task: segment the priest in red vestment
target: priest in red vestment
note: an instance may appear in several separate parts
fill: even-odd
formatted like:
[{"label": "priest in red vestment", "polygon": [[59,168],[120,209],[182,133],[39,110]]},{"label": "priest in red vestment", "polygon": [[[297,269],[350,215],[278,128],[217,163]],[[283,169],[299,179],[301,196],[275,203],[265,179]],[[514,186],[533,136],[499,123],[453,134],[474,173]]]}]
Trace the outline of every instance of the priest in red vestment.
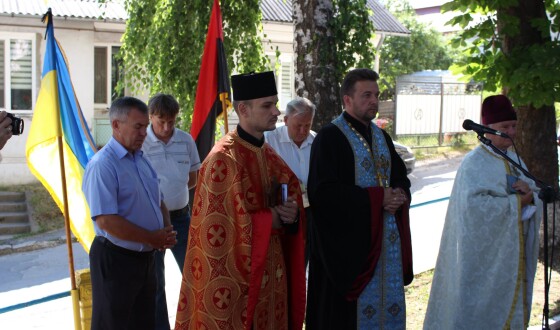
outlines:
[{"label": "priest in red vestment", "polygon": [[[305,310],[304,230],[305,216],[298,179],[286,164],[264,140],[264,132],[274,129],[277,118],[280,113],[276,105],[278,100],[274,74],[270,72],[232,75],[232,84],[235,110],[239,117],[237,129],[229,133],[216,144],[202,165],[194,198],[192,217],[176,321],[175,329],[302,329]],[[282,186],[287,187],[287,198],[282,196]]]}]

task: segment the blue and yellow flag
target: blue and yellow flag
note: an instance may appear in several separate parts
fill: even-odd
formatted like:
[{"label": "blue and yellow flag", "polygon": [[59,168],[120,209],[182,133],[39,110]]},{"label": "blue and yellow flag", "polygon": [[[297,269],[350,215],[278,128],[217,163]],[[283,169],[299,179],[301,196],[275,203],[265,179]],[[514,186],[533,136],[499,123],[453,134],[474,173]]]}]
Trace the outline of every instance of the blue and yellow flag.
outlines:
[{"label": "blue and yellow flag", "polygon": [[83,174],[88,161],[92,158],[96,150],[95,146],[74,91],[64,53],[54,36],[54,31],[51,11],[47,12],[46,48],[43,66],[41,86],[34,112],[26,148],[27,163],[31,171],[47,189],[61,210],[64,212],[63,185],[63,179],[61,173],[59,138],[61,136],[66,181],[70,227],[86,251],[88,251],[95,235],[89,209],[81,188]]}]

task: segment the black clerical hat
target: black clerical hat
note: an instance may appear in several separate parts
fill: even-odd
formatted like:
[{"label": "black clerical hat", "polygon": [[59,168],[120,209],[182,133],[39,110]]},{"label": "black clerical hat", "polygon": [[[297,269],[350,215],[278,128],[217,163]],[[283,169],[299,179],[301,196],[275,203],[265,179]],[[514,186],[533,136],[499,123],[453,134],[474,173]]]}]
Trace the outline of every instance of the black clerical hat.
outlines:
[{"label": "black clerical hat", "polygon": [[277,95],[276,83],[273,71],[266,71],[268,72],[241,74],[232,76],[231,80],[233,92],[233,99],[236,101],[251,100],[270,96]]}]

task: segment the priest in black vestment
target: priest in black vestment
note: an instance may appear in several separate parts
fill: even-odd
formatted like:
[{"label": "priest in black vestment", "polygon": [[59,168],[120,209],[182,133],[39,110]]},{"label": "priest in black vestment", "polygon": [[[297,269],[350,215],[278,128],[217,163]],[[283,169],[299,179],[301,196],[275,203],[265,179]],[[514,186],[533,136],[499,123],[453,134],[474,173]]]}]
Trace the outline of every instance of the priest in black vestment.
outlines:
[{"label": "priest in black vestment", "polygon": [[405,329],[406,323],[405,317],[404,286],[410,283],[413,277],[411,241],[408,214],[410,202],[410,185],[404,163],[396,152],[392,141],[388,134],[372,123],[377,114],[379,90],[377,82],[378,74],[370,69],[356,69],[349,72],[344,79],[341,89],[345,110],[340,116],[322,128],[315,138],[312,148],[308,184],[309,197],[314,219],[309,223],[311,254],[309,265],[308,299],[306,319],[306,330],[344,329]]}]

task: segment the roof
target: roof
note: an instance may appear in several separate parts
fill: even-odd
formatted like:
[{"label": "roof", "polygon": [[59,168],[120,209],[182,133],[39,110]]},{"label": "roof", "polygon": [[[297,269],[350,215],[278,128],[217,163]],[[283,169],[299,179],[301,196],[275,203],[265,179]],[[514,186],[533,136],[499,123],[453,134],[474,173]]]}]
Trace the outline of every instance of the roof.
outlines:
[{"label": "roof", "polygon": [[[367,0],[367,6],[372,10],[373,14],[372,19],[374,27],[377,32],[383,32],[388,34],[403,35],[409,35],[410,31],[405,27],[383,6],[376,0]],[[292,0],[262,0],[261,5],[263,20],[275,22],[285,22],[289,23],[293,22],[292,15]]]},{"label": "roof", "polygon": [[373,18],[372,18],[374,25],[376,31],[397,34],[403,34],[410,35],[410,31],[405,27],[383,6],[376,0],[367,0],[367,6],[372,9],[373,13]]},{"label": "roof", "polygon": [[0,15],[21,16],[41,16],[47,12],[48,8],[51,8],[54,17],[74,18],[78,19],[107,20],[120,21],[124,22],[128,18],[123,2],[118,0],[107,0],[106,3],[100,3],[96,0],[0,0]]},{"label": "roof", "polygon": [[[125,9],[123,0],[108,0],[103,4],[96,0],[0,0],[0,15],[21,16],[42,16],[47,10],[50,7],[54,16],[58,17],[82,19],[125,21],[128,17]],[[376,0],[367,0],[367,5],[373,12],[372,20],[376,31],[391,34],[410,35],[410,31],[403,26],[391,13]],[[292,15],[292,0],[262,0],[261,5],[262,16],[264,21],[292,23]]]},{"label": "roof", "polygon": [[450,1],[451,0],[408,0],[409,4],[415,9],[427,8],[440,7],[444,4]]}]

